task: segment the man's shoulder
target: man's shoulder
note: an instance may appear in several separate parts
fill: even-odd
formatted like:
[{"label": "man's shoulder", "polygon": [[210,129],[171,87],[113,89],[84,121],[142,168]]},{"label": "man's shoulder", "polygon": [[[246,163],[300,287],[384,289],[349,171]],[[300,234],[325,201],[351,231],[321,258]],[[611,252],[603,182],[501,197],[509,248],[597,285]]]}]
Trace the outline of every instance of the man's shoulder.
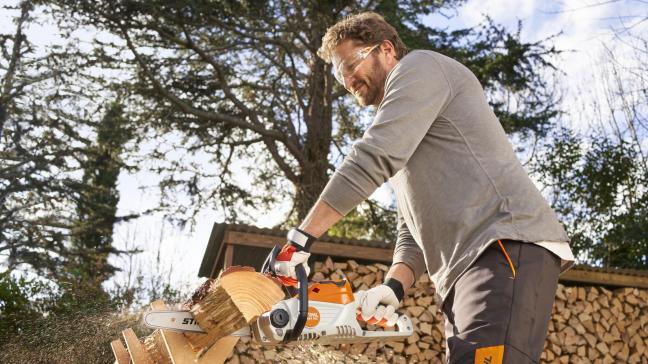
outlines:
[{"label": "man's shoulder", "polygon": [[406,63],[430,62],[440,54],[436,52],[429,50],[410,50],[401,60],[401,62]]},{"label": "man's shoulder", "polygon": [[429,62],[442,64],[449,63],[459,63],[459,62],[441,53],[435,51],[429,50],[418,50],[412,50],[403,57],[402,62],[407,63],[429,63]]},{"label": "man's shoulder", "polygon": [[441,53],[430,50],[412,50],[405,55],[401,61],[404,68],[416,70],[413,72],[423,72],[430,69],[437,69],[448,77],[451,78],[455,78],[474,77],[473,73],[464,65],[458,61]]}]

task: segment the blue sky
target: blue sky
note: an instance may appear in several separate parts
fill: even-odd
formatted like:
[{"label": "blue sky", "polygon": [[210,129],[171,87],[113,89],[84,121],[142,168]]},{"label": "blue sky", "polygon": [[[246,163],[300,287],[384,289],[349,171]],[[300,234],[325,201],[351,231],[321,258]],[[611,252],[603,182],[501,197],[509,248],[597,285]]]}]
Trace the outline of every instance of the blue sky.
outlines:
[{"label": "blue sky", "polygon": [[[622,58],[629,50],[623,39],[614,37],[612,30],[631,25],[635,34],[648,33],[648,21],[639,22],[641,17],[648,17],[648,3],[637,0],[617,1],[591,0],[555,1],[520,0],[516,1],[496,0],[471,0],[455,10],[445,12],[450,18],[438,15],[429,16],[425,20],[429,25],[451,29],[475,26],[483,21],[486,14],[498,23],[515,30],[519,20],[523,22],[522,40],[531,42],[541,40],[556,34],[553,43],[557,48],[566,51],[555,63],[564,73],[558,81],[563,95],[563,109],[580,114],[580,120],[574,119],[571,126],[576,129],[585,127],[590,116],[579,111],[583,103],[599,96],[597,87],[592,83],[600,69],[598,64],[604,49],[609,48]],[[157,269],[166,270],[173,266],[172,281],[195,285],[197,272],[213,222],[222,220],[222,215],[216,211],[205,210],[200,213],[194,230],[180,231],[162,223],[160,216],[147,217],[132,223],[119,225],[115,232],[115,241],[120,249],[127,241],[147,251],[132,263],[145,272]],[[157,203],[157,192],[154,188],[144,192],[140,187],[154,185],[154,181],[149,173],[140,172],[133,174],[122,174],[118,182],[121,195],[119,214],[141,211]],[[33,42],[42,47],[59,41],[51,36],[56,33],[44,25],[32,27],[27,33]],[[270,226],[279,222],[283,215],[281,211],[259,212],[258,226]],[[8,19],[15,13],[0,10],[0,27],[4,33],[15,27]],[[374,196],[381,200],[389,200],[391,193],[388,188],[381,188]],[[16,4],[18,1],[0,0],[0,6]],[[155,256],[159,247],[162,261],[157,262]],[[117,264],[126,265],[128,261],[118,259]],[[121,282],[126,278],[122,275],[115,279]],[[89,37],[93,34],[81,34]]]}]

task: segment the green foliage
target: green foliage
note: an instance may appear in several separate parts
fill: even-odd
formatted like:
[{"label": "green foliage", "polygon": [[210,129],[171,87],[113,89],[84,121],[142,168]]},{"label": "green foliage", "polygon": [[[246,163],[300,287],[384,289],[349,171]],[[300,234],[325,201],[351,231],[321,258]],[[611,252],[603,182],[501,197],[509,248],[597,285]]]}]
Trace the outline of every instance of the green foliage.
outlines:
[{"label": "green foliage", "polygon": [[[122,107],[115,104],[101,120],[101,108],[96,108],[110,92],[106,86],[84,72],[93,64],[92,57],[80,54],[75,44],[57,45],[42,51],[33,45],[23,31],[34,20],[30,15],[34,9],[32,2],[24,1],[14,8],[6,7],[16,13],[13,33],[0,33],[0,85],[0,161],[0,249],[2,266],[7,268],[0,278],[2,290],[2,332],[21,332],[35,321],[60,313],[81,311],[99,305],[114,307],[114,303],[101,285],[116,269],[107,264],[107,255],[118,252],[112,247],[112,232],[118,199],[116,181],[123,164],[120,158],[124,143],[130,138],[128,122],[122,118]],[[37,277],[32,280],[20,278],[26,275]],[[94,93],[101,86],[105,87],[101,93]]]},{"label": "green foliage", "polygon": [[648,263],[648,227],[646,218],[648,214],[648,174],[637,151],[632,144],[622,140],[617,142],[605,134],[595,134],[585,138],[576,136],[573,132],[564,129],[555,134],[555,140],[548,146],[547,151],[538,161],[538,170],[542,173],[543,183],[553,188],[553,206],[566,224],[575,252],[582,262],[597,265],[643,269]]},{"label": "green foliage", "polygon": [[[3,116],[0,120],[0,212],[0,252],[8,256],[6,264],[9,270],[23,264],[32,267],[40,273],[49,274],[56,270],[59,265],[70,217],[67,212],[70,207],[73,193],[66,183],[72,170],[79,134],[68,118],[62,118],[61,104],[74,98],[60,95],[61,88],[52,81],[64,79],[75,63],[73,57],[60,49],[53,49],[43,57],[35,54],[36,50],[22,31],[30,21],[31,3],[23,2],[16,10],[15,29],[11,34],[0,34],[0,51],[4,56],[0,58],[0,106]],[[56,64],[56,69],[45,67],[46,64]]]},{"label": "green foliage", "polygon": [[327,234],[331,236],[358,239],[370,239],[384,241],[388,243],[394,243],[396,240],[396,213],[393,207],[389,208],[385,208],[370,200],[360,205],[359,208],[352,211],[328,230]]},{"label": "green foliage", "polygon": [[123,114],[123,107],[117,103],[110,105],[105,115],[96,127],[96,141],[84,149],[85,158],[81,165],[84,172],[80,181],[74,185],[78,193],[76,202],[77,212],[71,232],[72,239],[66,264],[69,282],[79,286],[79,282],[83,282],[83,287],[76,287],[72,292],[88,289],[92,291],[102,292],[101,284],[114,274],[116,268],[107,263],[109,254],[120,254],[112,245],[113,227],[117,220],[116,212],[119,199],[117,184],[119,174],[124,167],[121,157],[125,145],[132,137],[132,130]]},{"label": "green foliage", "polygon": [[542,177],[543,183],[551,189],[554,206],[566,225],[579,260],[584,263],[605,266],[644,269],[648,263],[648,156],[646,149],[648,134],[648,126],[645,122],[648,111],[648,103],[644,93],[648,86],[645,77],[636,77],[648,70],[648,55],[645,51],[646,38],[640,35],[635,36],[630,28],[618,34],[624,43],[636,47],[634,52],[620,56],[612,49],[606,49],[606,53],[599,60],[584,90],[596,90],[593,101],[583,107],[582,114],[576,112],[568,116],[570,120],[577,121],[582,117],[588,123],[586,131],[580,135],[565,129],[557,131],[551,135],[553,139],[539,157],[537,170]]},{"label": "green foliage", "polygon": [[[46,284],[35,280],[31,280],[24,277],[17,278],[12,276],[10,271],[0,272],[0,342],[6,340],[8,336],[17,333],[22,326],[22,323],[31,321],[41,316],[43,309],[43,297],[49,296],[50,290]],[[40,299],[36,298],[41,295]]]}]

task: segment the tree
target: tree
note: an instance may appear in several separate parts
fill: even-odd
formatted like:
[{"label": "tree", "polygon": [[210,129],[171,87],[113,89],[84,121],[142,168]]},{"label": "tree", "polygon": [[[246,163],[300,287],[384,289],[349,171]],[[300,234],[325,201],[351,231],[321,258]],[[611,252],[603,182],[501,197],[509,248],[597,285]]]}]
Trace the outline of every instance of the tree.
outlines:
[{"label": "tree", "polygon": [[43,56],[36,55],[33,47],[24,34],[23,29],[30,19],[29,14],[32,8],[29,2],[22,2],[19,7],[19,15],[16,19],[15,33],[2,35],[0,49],[3,53],[0,70],[1,91],[0,104],[2,128],[0,147],[0,251],[6,258],[5,264],[10,270],[25,264],[42,273],[56,271],[63,252],[69,214],[65,213],[69,205],[71,192],[66,182],[73,169],[70,159],[78,155],[76,147],[80,137],[68,119],[62,118],[58,107],[65,97],[60,94],[61,88],[55,85],[71,68],[63,49],[55,49]]},{"label": "tree", "polygon": [[622,57],[623,50],[606,49],[596,78],[587,84],[587,89],[602,90],[601,96],[585,107],[590,111],[586,116],[592,120],[587,131],[582,135],[568,128],[556,131],[555,136],[537,162],[536,170],[542,176],[543,182],[551,190],[553,205],[567,226],[574,250],[581,262],[602,266],[644,269],[648,261],[648,156],[645,147],[648,136],[648,100],[645,93],[648,88],[648,55],[645,38],[634,38],[630,54]]},{"label": "tree", "polygon": [[[106,262],[110,253],[121,253],[112,248],[112,228],[121,218],[116,216],[116,208],[119,197],[116,188],[117,177],[124,166],[120,158],[125,144],[131,137],[128,122],[121,115],[122,109],[119,104],[111,105],[101,120],[102,106],[94,106],[111,93],[106,84],[93,83],[104,88],[97,94],[87,81],[98,81],[85,73],[93,63],[92,56],[81,55],[73,45],[53,46],[45,52],[32,44],[25,34],[25,30],[33,20],[30,16],[34,6],[26,0],[15,7],[5,7],[16,12],[14,33],[0,36],[0,50],[3,54],[0,64],[0,103],[2,130],[0,137],[0,253],[8,288],[12,279],[26,273],[37,277],[34,282],[48,282],[53,301],[62,300],[68,295],[72,304],[82,293],[92,296],[94,301],[104,293],[100,285],[116,270]],[[21,302],[21,296],[15,296],[14,305]],[[7,301],[2,311],[13,303]]]},{"label": "tree", "polygon": [[77,210],[74,223],[71,229],[71,240],[67,255],[66,269],[70,277],[66,278],[67,283],[75,286],[74,292],[81,290],[93,294],[103,294],[102,284],[114,274],[117,268],[108,263],[108,255],[122,253],[113,247],[113,228],[117,221],[117,205],[119,201],[119,194],[117,190],[117,182],[120,172],[126,167],[121,158],[125,145],[133,136],[128,120],[124,118],[122,106],[118,103],[109,105],[104,116],[96,127],[96,141],[84,150],[85,158],[82,162],[83,176],[74,186]]},{"label": "tree", "polygon": [[[235,2],[198,0],[186,3],[165,0],[108,2],[55,0],[40,2],[59,8],[60,19],[78,19],[83,25],[96,27],[111,34],[116,38],[95,42],[102,60],[108,67],[132,70],[138,76],[127,86],[138,98],[139,113],[130,119],[142,121],[141,128],[154,127],[159,134],[181,133],[173,149],[190,154],[203,153],[209,156],[209,170],[204,170],[205,163],[168,162],[168,153],[161,150],[151,156],[161,159],[157,171],[167,176],[161,187],[166,192],[162,204],[172,201],[171,196],[184,192],[190,198],[171,214],[183,222],[201,208],[218,204],[230,221],[238,220],[248,209],[264,209],[291,196],[293,219],[303,217],[319,195],[336,163],[366,126],[368,112],[359,110],[332,77],[330,67],[315,55],[327,28],[346,15],[367,10],[379,11],[399,30],[409,47],[434,49],[456,58],[474,71],[491,97],[491,102],[507,132],[544,133],[555,111],[553,98],[541,71],[552,68],[550,58],[558,51],[542,42],[523,43],[518,33],[511,33],[488,20],[480,28],[449,31],[429,27],[420,21],[422,15],[458,6],[461,1],[326,1]],[[249,175],[250,182],[236,180],[235,168],[243,168]]]}]

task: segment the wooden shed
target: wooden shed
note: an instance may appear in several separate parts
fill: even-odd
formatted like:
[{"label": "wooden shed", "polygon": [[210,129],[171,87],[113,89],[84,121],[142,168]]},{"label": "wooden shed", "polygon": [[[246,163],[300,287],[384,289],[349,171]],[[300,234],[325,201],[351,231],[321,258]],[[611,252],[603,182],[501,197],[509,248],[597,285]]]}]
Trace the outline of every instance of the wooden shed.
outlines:
[{"label": "wooden shed", "polygon": [[[213,227],[199,271],[199,277],[216,277],[221,269],[233,265],[253,266],[259,270],[267,255],[274,245],[282,246],[285,242],[286,231],[277,229],[264,229],[248,225],[215,223]],[[353,259],[362,264],[368,264],[377,262],[387,264],[391,263],[394,243],[386,243],[382,241],[340,238],[324,236],[313,245],[311,261],[322,261],[327,257],[346,259]],[[625,287],[648,288],[648,271],[626,269],[600,268],[583,265],[577,265],[562,275],[560,281],[564,284],[577,284],[610,287]]]}]

